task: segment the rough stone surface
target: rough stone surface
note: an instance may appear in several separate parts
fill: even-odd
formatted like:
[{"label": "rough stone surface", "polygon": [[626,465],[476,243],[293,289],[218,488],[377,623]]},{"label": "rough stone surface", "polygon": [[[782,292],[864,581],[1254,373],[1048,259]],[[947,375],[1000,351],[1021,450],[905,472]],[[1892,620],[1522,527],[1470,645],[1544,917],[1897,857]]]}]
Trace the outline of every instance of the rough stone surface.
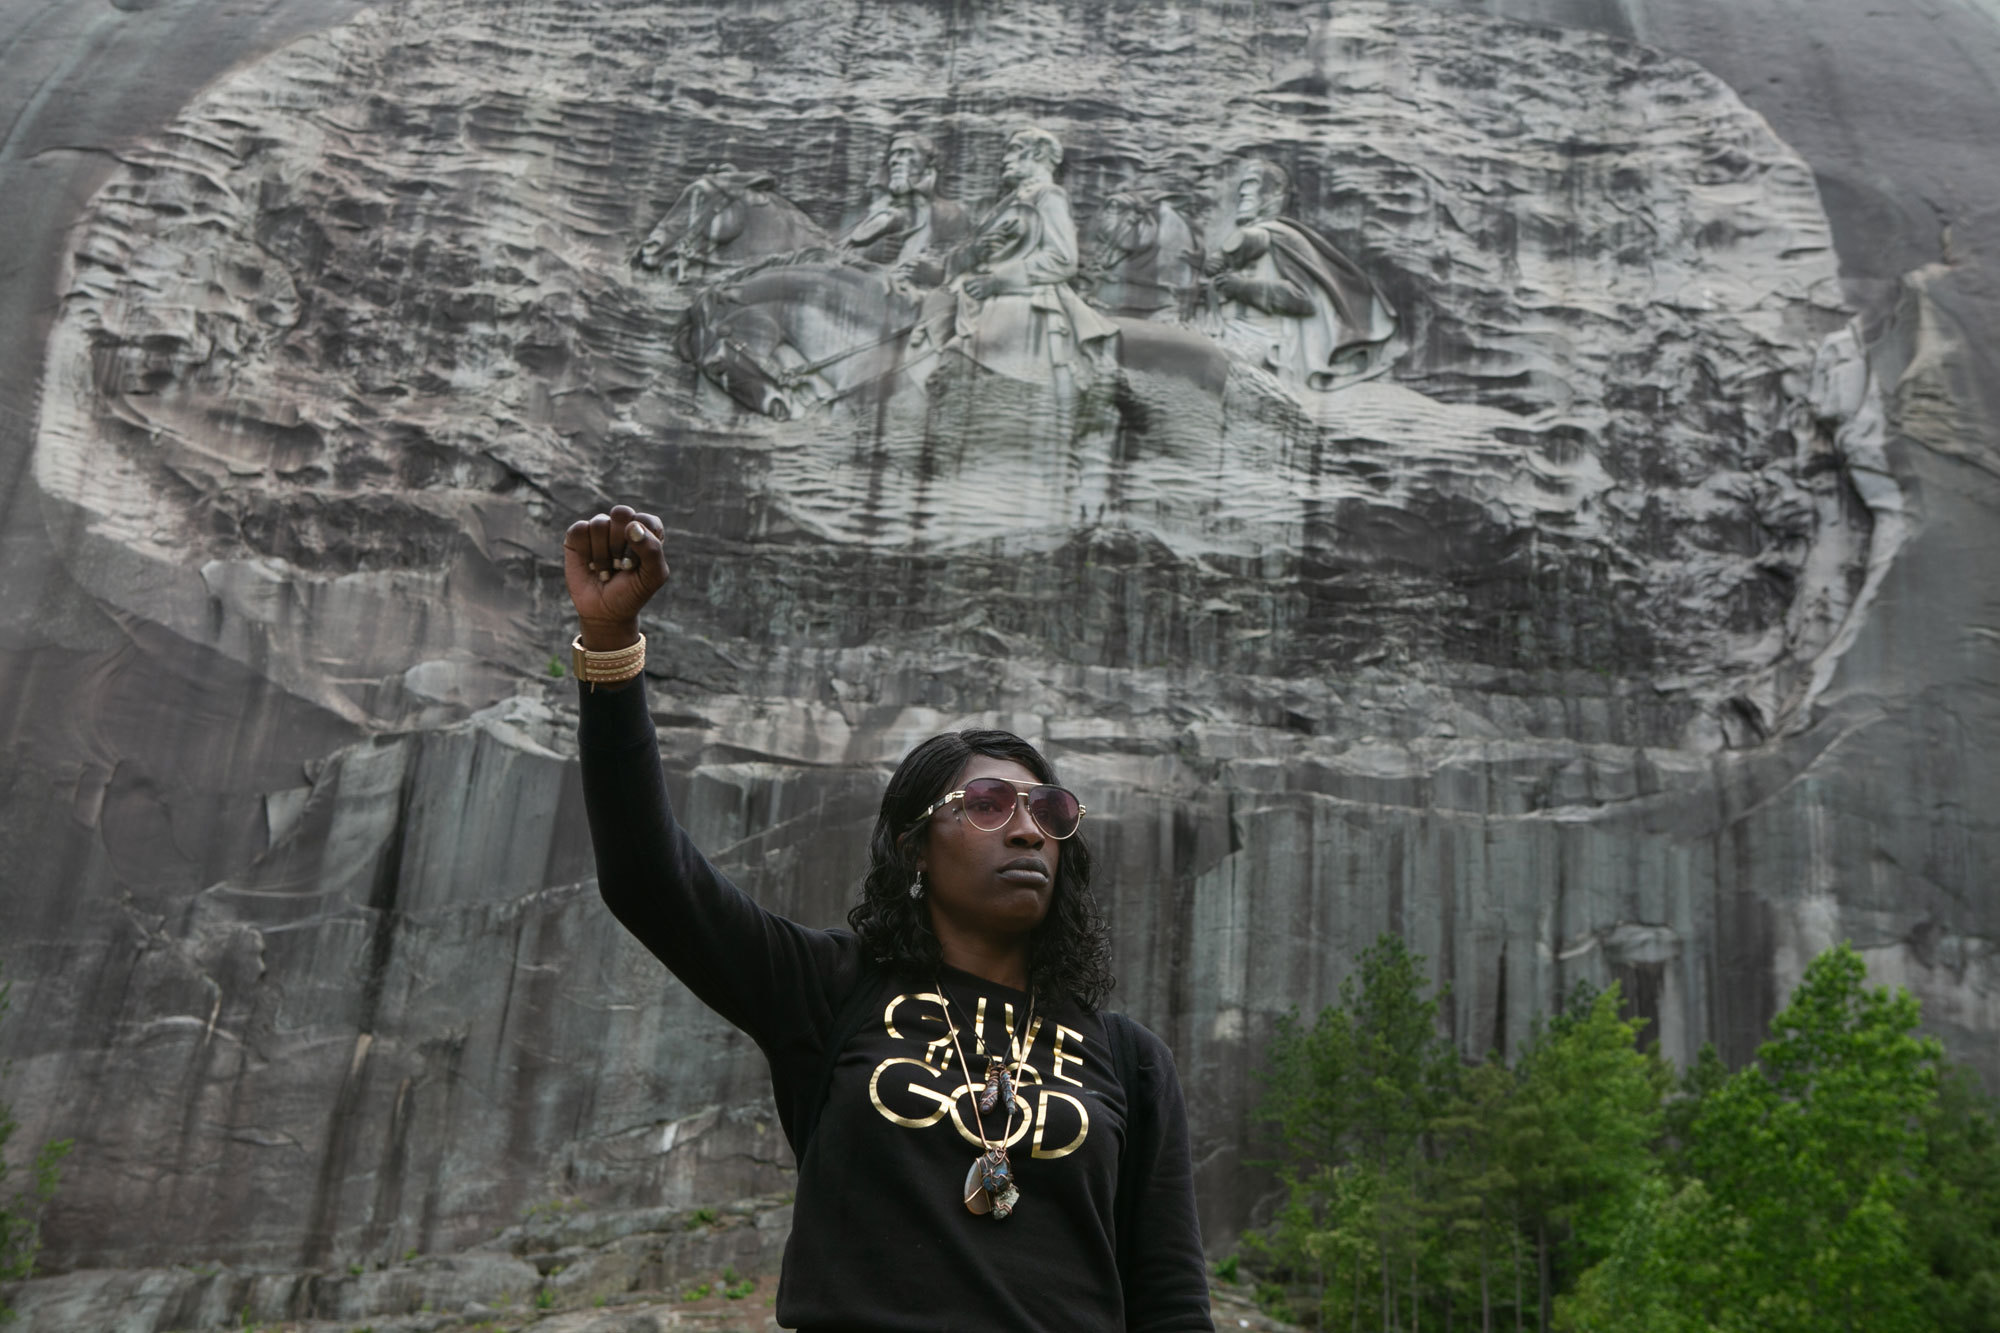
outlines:
[{"label": "rough stone surface", "polygon": [[10,1297],[23,1329],[156,1333],[206,1328],[251,1327],[286,1333],[348,1333],[360,1323],[384,1333],[431,1333],[435,1330],[536,1328],[557,1333],[649,1333],[668,1328],[763,1329],[770,1327],[774,1283],[728,1276],[774,1274],[790,1222],[790,1202],[766,1197],[699,1212],[656,1209],[610,1213],[578,1211],[574,1201],[554,1202],[469,1251],[433,1258],[414,1255],[335,1271],[244,1271],[215,1263],[189,1263],[170,1268],[87,1270],[16,1284]]},{"label": "rough stone surface", "polygon": [[[576,1209],[572,1200],[551,1206],[470,1251],[442,1258],[415,1257],[337,1272],[251,1272],[203,1262],[153,1269],[86,1270],[14,1284],[9,1293],[23,1330],[91,1330],[95,1333],[147,1333],[251,1327],[266,1333],[353,1333],[358,1323],[378,1333],[508,1333],[531,1328],[541,1333],[657,1333],[670,1329],[708,1329],[718,1333],[760,1333],[774,1329],[775,1271],[791,1218],[789,1201],[766,1198],[695,1212],[654,1209],[607,1213]],[[1218,1282],[1212,1293],[1217,1327],[1286,1333],[1292,1328],[1259,1311],[1248,1287]]]},{"label": "rough stone surface", "polygon": [[[1814,950],[1851,937],[1879,979],[1910,985],[1956,1053],[2000,1075],[1994,823],[2000,483],[2000,184],[1988,168],[2000,127],[2000,24],[1988,9],[1694,4],[1374,5],[1103,9],[412,3],[377,8],[273,0],[252,17],[176,4],[60,14],[27,7],[0,62],[7,214],[24,256],[10,276],[0,594],[0,696],[11,700],[0,846],[15,1013],[0,1029],[22,1141],[77,1136],[46,1259],[76,1270],[214,1261],[295,1275],[459,1250],[550,1199],[680,1211],[789,1187],[757,1055],[622,938],[596,902],[568,738],[568,685],[546,675],[564,609],[551,557],[562,522],[610,498],[648,499],[669,522],[677,584],[656,620],[653,695],[676,801],[702,842],[769,906],[823,924],[843,913],[883,773],[912,741],[946,725],[994,721],[1042,741],[1090,804],[1127,1007],[1173,1043],[1193,1098],[1205,1223],[1220,1240],[1251,1216],[1250,1072],[1276,1013],[1325,1003],[1361,946],[1396,929],[1452,984],[1451,1031],[1467,1052],[1512,1044],[1574,980],[1619,980],[1675,1059],[1710,1041],[1740,1061]],[[1005,133],[1026,121],[1057,133],[1078,219],[1132,183],[1170,191],[1212,240],[1225,171],[1246,154],[1289,167],[1299,215],[1354,255],[1403,316],[1405,347],[1383,378],[1304,400],[1237,372],[1219,401],[1142,381],[1102,419],[1053,432],[979,382],[946,382],[924,412],[766,422],[720,400],[672,350],[691,288],[628,261],[685,184],[721,161],[759,171],[826,228],[856,204],[892,129],[924,128],[944,147],[944,193],[971,204],[992,193]],[[152,1311],[210,1295],[153,1275],[74,1276],[70,1298]],[[582,1273],[610,1288],[644,1281],[645,1249],[610,1236]],[[467,1258],[465,1292],[509,1279]]]}]

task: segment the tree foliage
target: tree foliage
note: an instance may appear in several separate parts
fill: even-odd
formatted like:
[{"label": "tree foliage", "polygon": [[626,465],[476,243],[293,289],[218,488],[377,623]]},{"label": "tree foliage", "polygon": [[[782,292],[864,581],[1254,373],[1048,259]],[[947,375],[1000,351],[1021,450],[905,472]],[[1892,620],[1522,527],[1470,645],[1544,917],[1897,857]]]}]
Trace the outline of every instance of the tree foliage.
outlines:
[{"label": "tree foliage", "polygon": [[1429,1126],[1455,1095],[1457,1062],[1450,1044],[1438,1032],[1439,997],[1426,994],[1420,963],[1397,938],[1387,935],[1362,954],[1357,969],[1341,985],[1338,1004],[1322,1011],[1308,1028],[1294,1015],[1281,1021],[1271,1053],[1266,1114],[1277,1129],[1289,1199],[1266,1249],[1285,1271],[1311,1276],[1321,1314],[1359,1327],[1373,1318],[1392,1328],[1406,1287],[1423,1288],[1426,1273],[1424,1194]]},{"label": "tree foliage", "polygon": [[1492,1328],[1498,1318],[1544,1327],[1558,1275],[1609,1244],[1633,1179],[1650,1169],[1664,1083],[1655,1061],[1634,1049],[1637,1024],[1619,1018],[1617,990],[1585,995],[1540,1033],[1512,1068],[1495,1061],[1465,1067],[1439,1031],[1440,994],[1431,994],[1418,957],[1387,935],[1366,951],[1338,997],[1308,1028],[1296,1016],[1281,1023],[1271,1054],[1265,1113],[1278,1131],[1289,1203],[1261,1244],[1278,1268],[1312,1285],[1320,1318],[1326,1327],[1417,1328],[1458,1315]]},{"label": "tree foliage", "polygon": [[[10,1282],[31,1276],[40,1247],[40,1220],[59,1183],[59,1163],[71,1148],[70,1140],[53,1141],[40,1147],[28,1169],[26,1183],[7,1192],[9,1172],[4,1151],[19,1126],[8,1104],[0,1101],[0,1282]],[[0,1018],[4,1018],[9,1005],[11,985],[0,985]],[[0,1300],[0,1323],[12,1318],[12,1310]]]},{"label": "tree foliage", "polygon": [[1938,1327],[1958,1333],[2000,1333],[2000,1110],[1966,1070],[1953,1070],[1942,1080],[1937,1100],[1927,1113],[1921,1171],[1906,1207],[1912,1241],[1922,1261],[1925,1307]]},{"label": "tree foliage", "polygon": [[1938,1042],[1918,1035],[1919,1007],[1906,993],[1866,987],[1862,959],[1845,945],[1814,959],[1752,1064],[1732,1073],[1707,1050],[1676,1084],[1655,1056],[1636,1047],[1641,1023],[1620,1016],[1618,990],[1580,991],[1512,1060],[1462,1064],[1439,1033],[1439,999],[1424,983],[1422,960],[1385,936],[1309,1026],[1295,1015],[1281,1023],[1271,1051],[1264,1113],[1274,1129],[1287,1205],[1250,1247],[1298,1310],[1330,1329],[1563,1329],[1583,1333],[1776,1333],[1812,1329],[1924,1333],[2000,1333],[2000,1113],[1970,1077],[1947,1075]]}]

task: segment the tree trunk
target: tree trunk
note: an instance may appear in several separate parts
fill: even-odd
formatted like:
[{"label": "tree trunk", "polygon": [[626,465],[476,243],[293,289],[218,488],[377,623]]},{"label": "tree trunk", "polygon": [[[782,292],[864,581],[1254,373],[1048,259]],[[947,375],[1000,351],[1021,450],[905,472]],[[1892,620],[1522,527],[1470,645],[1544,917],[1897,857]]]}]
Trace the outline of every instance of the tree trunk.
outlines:
[{"label": "tree trunk", "polygon": [[1382,1322],[1384,1330],[1393,1330],[1397,1328],[1392,1300],[1389,1260],[1387,1251],[1386,1238],[1383,1238],[1380,1261],[1381,1283]]},{"label": "tree trunk", "polygon": [[1538,1223],[1537,1242],[1539,1301],[1539,1328],[1545,1333],[1549,1329],[1551,1321],[1550,1261],[1548,1248],[1546,1222]]},{"label": "tree trunk", "polygon": [[1352,1317],[1351,1322],[1352,1333],[1360,1333],[1359,1308],[1362,1274],[1362,1255],[1357,1248],[1355,1269],[1353,1275],[1351,1306]]},{"label": "tree trunk", "polygon": [[1481,1251],[1480,1263],[1481,1329],[1481,1333],[1492,1333],[1492,1322],[1491,1299],[1489,1280],[1489,1259],[1490,1231],[1482,1211]]},{"label": "tree trunk", "polygon": [[1520,1230],[1518,1224],[1512,1229],[1514,1256],[1516,1333],[1523,1333],[1524,1295],[1522,1289],[1522,1266],[1520,1248]]},{"label": "tree trunk", "polygon": [[1420,1333],[1421,1323],[1420,1288],[1417,1257],[1414,1250],[1410,1261],[1412,1313],[1412,1333]]}]

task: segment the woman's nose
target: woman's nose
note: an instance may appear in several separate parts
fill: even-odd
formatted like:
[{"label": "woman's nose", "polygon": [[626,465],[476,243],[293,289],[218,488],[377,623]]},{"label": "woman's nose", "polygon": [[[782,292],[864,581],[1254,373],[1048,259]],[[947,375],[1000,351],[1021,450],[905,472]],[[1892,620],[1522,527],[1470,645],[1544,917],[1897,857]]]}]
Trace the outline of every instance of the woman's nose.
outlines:
[{"label": "woman's nose", "polygon": [[1044,835],[1029,813],[1026,801],[1017,798],[1012,819],[1006,827],[1006,839],[1010,844],[1039,847],[1044,841]]}]

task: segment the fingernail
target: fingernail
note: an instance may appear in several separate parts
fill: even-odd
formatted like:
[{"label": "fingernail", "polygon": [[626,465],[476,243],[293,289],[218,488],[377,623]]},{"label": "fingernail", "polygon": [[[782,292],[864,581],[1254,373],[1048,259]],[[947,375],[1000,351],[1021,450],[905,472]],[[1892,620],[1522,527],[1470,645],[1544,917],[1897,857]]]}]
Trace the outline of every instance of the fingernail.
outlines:
[{"label": "fingernail", "polygon": [[611,576],[610,570],[600,570],[597,575],[601,583],[609,580]]},{"label": "fingernail", "polygon": [[633,520],[628,526],[626,534],[629,542],[636,544],[643,544],[649,533],[643,524]]},{"label": "fingernail", "polygon": [[588,569],[593,572],[597,571],[599,566],[593,561],[588,563]]}]

